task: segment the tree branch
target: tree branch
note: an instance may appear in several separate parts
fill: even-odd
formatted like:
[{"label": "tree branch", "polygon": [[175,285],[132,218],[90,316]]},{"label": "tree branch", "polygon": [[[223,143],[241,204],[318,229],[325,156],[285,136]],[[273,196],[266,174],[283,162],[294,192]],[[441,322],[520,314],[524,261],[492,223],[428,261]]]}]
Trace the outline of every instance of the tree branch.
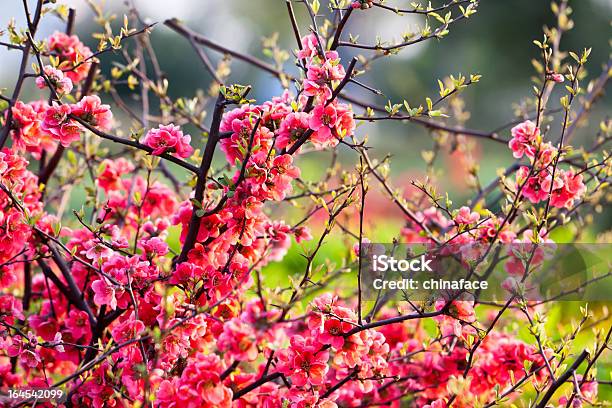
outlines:
[{"label": "tree branch", "polygon": [[[206,181],[212,161],[214,155],[214,151],[219,140],[219,129],[226,102],[222,93],[220,92],[216,101],[210,131],[203,155],[202,161],[200,167],[197,171],[198,174],[194,193],[193,202],[198,203],[201,207],[206,186]],[[188,231],[180,254],[176,260],[176,264],[183,262],[187,259],[188,252],[193,248],[196,242],[201,220],[202,214],[198,215],[198,210],[195,204],[193,204],[192,214],[188,228]]]}]

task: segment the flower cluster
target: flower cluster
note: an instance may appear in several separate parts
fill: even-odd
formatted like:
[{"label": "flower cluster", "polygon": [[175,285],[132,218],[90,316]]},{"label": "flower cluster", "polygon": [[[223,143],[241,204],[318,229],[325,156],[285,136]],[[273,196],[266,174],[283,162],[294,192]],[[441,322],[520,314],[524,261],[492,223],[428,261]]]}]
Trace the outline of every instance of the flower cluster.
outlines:
[{"label": "flower cluster", "polygon": [[12,109],[13,117],[13,129],[11,133],[15,146],[18,150],[31,152],[35,158],[39,158],[42,151],[52,151],[56,140],[65,147],[76,141],[80,140],[84,127],[74,118],[78,118],[92,127],[102,131],[110,130],[112,122],[112,115],[109,105],[102,104],[100,98],[96,95],[83,97],[79,102],[72,104],[60,104],[55,102],[50,106],[42,101],[32,102],[28,104],[18,101]]},{"label": "flower cluster", "polygon": [[[0,286],[4,288],[16,282],[19,265],[11,262],[22,253],[29,253],[31,244],[30,239],[32,235],[32,230],[23,211],[27,211],[33,218],[42,215],[42,205],[39,200],[40,196],[37,177],[27,169],[28,163],[21,155],[5,147],[0,152],[0,202]],[[21,208],[13,206],[13,201],[19,201]]]},{"label": "flower cluster", "polygon": [[[301,178],[300,155],[309,150],[333,149],[356,131],[352,106],[338,101],[338,93],[349,78],[337,51],[326,49],[318,33],[305,36],[296,55],[304,72],[296,97],[288,91],[261,103],[237,103],[223,87],[215,116],[218,147],[227,162],[222,166],[210,163],[210,172],[199,171],[185,184],[142,151],[182,165],[199,158],[181,127],[191,119],[184,117],[148,130],[139,141],[118,140],[133,150],[121,157],[81,139],[85,131],[118,141],[108,134],[116,124],[111,109],[96,95],[84,95],[77,101],[68,93],[89,75],[93,53],[77,37],[56,32],[49,38],[43,56],[51,61],[36,80],[38,88],[53,87],[60,100],[11,103],[7,126],[13,144],[0,150],[0,361],[0,387],[48,387],[50,379],[65,378],[71,405],[100,407],[151,405],[156,407],[254,407],[325,408],[379,406],[401,407],[401,399],[409,394],[415,406],[441,408],[483,406],[525,376],[537,385],[550,383],[544,359],[558,353],[548,345],[532,346],[504,331],[484,332],[482,324],[496,325],[499,316],[485,315],[473,295],[443,296],[429,303],[430,326],[394,302],[380,301],[367,316],[361,303],[348,300],[342,291],[324,290],[311,280],[323,270],[312,265],[316,251],[309,256],[303,281],[275,289],[265,288],[262,267],[284,259],[294,239],[298,244],[313,238],[304,222],[290,223],[272,210],[294,200],[294,188],[310,182]],[[400,233],[405,242],[448,244],[447,252],[473,260],[484,253],[476,244],[511,243],[518,249],[507,257],[505,267],[512,279],[503,286],[512,292],[525,269],[517,254],[528,251],[534,242],[552,243],[545,228],[522,229],[476,204],[453,210],[434,200],[433,207],[404,211],[409,217]],[[559,167],[562,154],[550,143],[545,143],[538,127],[528,120],[513,128],[509,146],[517,160],[526,157],[531,165],[518,168],[513,194],[534,204],[545,201],[553,207],[571,209],[587,193],[582,173]],[[57,202],[59,215],[72,205],[63,194],[83,179],[76,171],[60,177],[65,184],[55,192],[44,188],[25,157],[26,153],[41,162],[40,175],[57,165],[46,153],[65,154],[86,167],[92,182],[84,190],[92,211],[73,211],[73,223],[63,225],[48,204]],[[310,215],[324,208],[329,216],[325,227],[331,229],[342,206],[324,198],[346,195],[345,207],[354,207],[358,184],[348,193],[335,189],[310,195],[316,205]],[[597,382],[579,377],[580,402],[597,400]],[[368,172],[362,161],[361,197],[364,203]],[[373,7],[372,0],[351,1],[353,10]],[[538,251],[532,262],[540,264],[547,254]],[[331,172],[322,189],[334,182]],[[191,196],[183,187],[192,182]],[[342,228],[353,236],[350,225]],[[359,243],[371,242],[359,235]],[[347,185],[351,176],[342,174]]]},{"label": "flower cluster", "polygon": [[18,100],[12,108],[13,122],[13,128],[11,132],[11,136],[16,149],[23,152],[26,151],[31,153],[36,158],[40,158],[41,151],[52,151],[55,146],[54,140],[50,133],[43,129],[42,124],[44,120],[46,112],[49,107],[45,101],[41,100],[27,103]]},{"label": "flower cluster", "polygon": [[67,147],[73,142],[80,140],[83,129],[83,125],[72,117],[75,117],[100,130],[109,129],[112,116],[109,105],[102,105],[98,96],[85,96],[81,101],[76,104],[68,105],[55,103],[46,110],[41,124],[41,128],[48,133],[63,146]]},{"label": "flower cluster", "polygon": [[36,78],[36,84],[39,89],[43,89],[48,86],[47,79],[51,85],[56,91],[59,95],[68,94],[72,91],[73,87],[73,82],[69,77],[64,75],[62,71],[51,66],[49,65],[44,67],[44,77],[40,76]]},{"label": "flower cluster", "polygon": [[90,49],[82,43],[76,35],[70,35],[60,32],[54,32],[47,40],[47,46],[49,50],[59,58],[60,63],[58,68],[62,70],[67,77],[74,83],[78,83],[86,78],[91,64],[90,60],[92,53]]},{"label": "flower cluster", "polygon": [[194,148],[190,147],[191,135],[184,135],[179,126],[170,124],[168,125],[161,125],[157,128],[149,130],[143,138],[141,143],[153,149],[152,154],[155,155],[160,155],[167,152],[172,153],[176,153],[179,157],[186,158],[190,156]]},{"label": "flower cluster", "polygon": [[539,128],[532,121],[526,121],[512,128],[512,138],[508,144],[515,158],[520,158],[526,155],[532,163],[532,167],[522,166],[517,173],[517,190],[521,190],[521,194],[531,202],[535,204],[549,200],[551,206],[570,209],[586,192],[586,188],[583,182],[583,176],[571,170],[566,170],[558,167],[558,161],[561,156],[557,149],[549,143],[543,143]]}]

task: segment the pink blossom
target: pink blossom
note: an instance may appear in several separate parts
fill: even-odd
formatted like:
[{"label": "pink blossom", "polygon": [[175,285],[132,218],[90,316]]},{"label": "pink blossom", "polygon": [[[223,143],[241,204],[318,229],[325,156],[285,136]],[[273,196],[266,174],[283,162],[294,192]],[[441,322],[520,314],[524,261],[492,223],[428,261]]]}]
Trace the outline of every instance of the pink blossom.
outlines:
[{"label": "pink blossom", "polygon": [[309,35],[302,37],[301,42],[301,46],[302,44],[301,50],[298,51],[297,55],[299,59],[311,58],[318,54],[318,45],[319,43],[317,35],[313,33],[309,34]]},{"label": "pink blossom", "polygon": [[177,265],[174,272],[171,277],[169,282],[173,284],[181,284],[185,285],[195,278],[202,276],[204,272],[203,268],[190,262],[184,262]]},{"label": "pink blossom", "polygon": [[76,339],[78,339],[88,334],[90,329],[89,320],[87,313],[83,311],[74,309],[69,312],[68,318],[65,321],[66,328],[70,330],[71,335]]},{"label": "pink blossom", "polygon": [[257,358],[259,353],[257,345],[257,338],[255,335],[254,328],[240,321],[240,319],[232,319],[224,325],[224,332],[219,336],[217,346],[223,351],[227,351],[231,355],[234,360],[245,361],[253,361]]},{"label": "pink blossom", "polygon": [[406,242],[410,243],[423,242],[428,242],[429,238],[425,236],[422,226],[425,226],[431,230],[442,230],[453,225],[452,221],[448,219],[435,207],[430,207],[421,212],[421,210],[415,214],[416,222],[412,220],[407,221],[407,226],[402,229],[401,232]]},{"label": "pink blossom", "polygon": [[128,317],[114,325],[111,331],[112,335],[114,339],[117,343],[122,343],[126,341],[138,338],[145,329],[145,326],[143,322],[135,319],[134,311]]},{"label": "pink blossom", "polygon": [[87,76],[92,61],[85,61],[92,56],[91,50],[81,42],[76,35],[68,35],[62,32],[56,31],[47,40],[49,50],[59,57],[63,72],[72,82],[76,83],[84,80]]},{"label": "pink blossom", "polygon": [[[526,152],[527,156],[531,159],[537,169],[545,168],[550,165],[558,154],[558,149],[549,142],[545,143],[541,143],[536,149],[528,149]],[[535,157],[537,153],[537,158]]]},{"label": "pink blossom", "polygon": [[338,306],[333,308],[333,315],[329,316],[316,314],[312,316],[308,319],[308,325],[311,330],[312,337],[322,345],[330,345],[337,350],[341,349],[344,344],[344,334],[351,330],[356,322],[356,316],[351,310],[343,307]]},{"label": "pink blossom", "polygon": [[334,131],[335,135],[338,139],[343,139],[343,138],[352,136],[354,134],[355,126],[354,115],[352,109],[347,105],[339,103],[336,103],[335,106],[336,107],[337,119]]},{"label": "pink blossom", "polygon": [[543,170],[536,176],[527,177],[530,171],[528,167],[522,166],[517,172],[517,181],[518,185],[517,188],[523,185],[522,191],[522,195],[528,199],[533,203],[537,203],[547,198],[549,193],[550,179],[551,178],[547,171]]},{"label": "pink blossom", "polygon": [[[334,142],[329,142],[334,139],[332,134],[332,130],[336,124],[337,116],[335,107],[331,104],[326,106],[322,104],[315,107],[312,112],[312,115],[309,120],[309,128],[315,131],[311,138],[315,144],[322,146],[329,143],[333,145]],[[337,144],[337,139],[334,143]]]},{"label": "pink blossom", "polygon": [[96,261],[103,260],[112,256],[113,250],[106,245],[96,240],[91,240],[83,243],[85,250],[81,251],[87,258]]},{"label": "pink blossom", "polygon": [[494,238],[497,237],[501,242],[508,243],[512,242],[516,237],[516,233],[512,230],[508,224],[504,225],[503,229],[499,230],[501,226],[502,221],[495,217],[493,217],[484,222],[479,226],[478,231],[478,239],[482,240],[482,242],[488,242]]},{"label": "pink blossom", "polygon": [[520,158],[527,152],[531,152],[532,155],[535,148],[534,146],[536,141],[540,134],[539,128],[531,121],[528,120],[517,125],[511,129],[512,137],[509,143],[509,146],[512,151],[515,158]]},{"label": "pink blossom", "polygon": [[562,187],[559,189],[555,183],[551,196],[551,205],[555,207],[571,209],[575,202],[577,200],[581,199],[585,194],[587,189],[583,181],[583,174],[575,174],[573,170],[567,171],[558,168],[557,172],[562,182]]},{"label": "pink blossom", "polygon": [[186,158],[190,156],[194,148],[190,147],[191,135],[184,135],[179,126],[171,125],[161,125],[157,128],[149,130],[141,142],[154,150],[150,154],[159,155],[166,153],[176,153],[179,157]]},{"label": "pink blossom", "polygon": [[322,398],[317,391],[309,392],[304,392],[292,389],[289,394],[289,401],[288,408],[337,408],[338,406],[334,401],[328,398]]},{"label": "pink blossom", "polygon": [[[49,80],[51,84],[60,95],[64,94],[68,94],[72,91],[73,87],[72,81],[69,77],[65,77],[62,71],[53,67],[49,65],[46,65],[43,70],[45,75]],[[40,76],[36,78],[36,85],[39,89],[43,89],[47,86],[47,82],[44,77]]]},{"label": "pink blossom", "polygon": [[54,350],[60,353],[64,353],[65,351],[63,344],[62,332],[56,332],[53,341],[49,342],[49,345],[53,347]]},{"label": "pink blossom", "polygon": [[168,245],[162,238],[158,237],[151,237],[153,238],[142,240],[140,244],[149,258],[153,256],[164,256],[169,252]]},{"label": "pink blossom", "polygon": [[300,169],[293,165],[293,157],[288,154],[282,155],[274,157],[270,171],[272,199],[279,201],[284,199],[286,195],[292,191],[291,182],[300,176]]},{"label": "pink blossom", "polygon": [[295,112],[287,115],[281,123],[276,141],[276,145],[282,150],[300,138],[309,127],[309,115],[304,112]]},{"label": "pink blossom", "polygon": [[71,112],[73,115],[78,117],[92,126],[103,131],[108,131],[111,127],[112,115],[109,105],[103,105],[99,97],[95,95],[89,95],[84,97],[76,104],[71,106]]},{"label": "pink blossom", "polygon": [[332,96],[331,87],[332,81],[342,80],[345,76],[345,72],[343,67],[340,62],[337,52],[333,51],[327,52],[325,61],[321,64],[315,61],[311,61],[307,66],[307,73],[306,78],[303,82],[303,94],[307,96],[315,97],[320,101],[326,101]]},{"label": "pink blossom", "polygon": [[111,310],[115,310],[117,306],[117,300],[115,296],[115,289],[113,285],[104,278],[93,281],[91,285],[94,292],[94,303],[99,306],[106,305],[110,306]]},{"label": "pink blossom", "polygon": [[293,384],[297,386],[312,385],[319,385],[323,384],[328,368],[327,362],[329,358],[329,353],[327,350],[321,351],[317,346],[313,345],[311,339],[305,339],[300,336],[293,336],[290,341],[291,343],[291,348],[282,350],[278,353],[280,364],[279,370],[290,378]]},{"label": "pink blossom", "polygon": [[[579,387],[583,397],[588,401],[595,401],[598,394],[598,381],[586,381]],[[583,378],[581,375],[578,375],[578,381],[582,382]]]},{"label": "pink blossom", "polygon": [[42,123],[48,106],[45,101],[36,101],[26,104],[18,100],[12,108],[13,120],[13,128],[11,132],[15,147],[20,150],[26,150],[32,153],[35,158],[39,158],[43,150],[50,151],[56,146],[50,133],[42,128]]},{"label": "pink blossom", "polygon": [[472,295],[467,293],[463,293],[455,298],[437,300],[435,304],[436,310],[441,310],[448,302],[450,299],[450,305],[448,306],[450,315],[455,318],[469,323],[474,322],[476,319],[474,309],[474,299]]},{"label": "pink blossom", "polygon": [[25,319],[23,312],[23,308],[21,303],[12,295],[4,294],[0,294],[0,314],[3,315],[10,316],[7,322],[11,323],[13,318],[21,319],[21,320]]},{"label": "pink blossom", "polygon": [[238,161],[242,162],[246,156],[249,144],[251,144],[251,156],[258,162],[265,160],[272,145],[274,134],[264,125],[260,125],[254,134],[251,143],[251,135],[256,122],[252,118],[252,114],[258,114],[262,107],[255,107],[247,105],[241,108],[230,111],[227,116],[223,121],[222,128],[232,133],[230,137],[220,140],[221,149],[225,152],[228,163],[235,166]]},{"label": "pink blossom", "polygon": [[480,214],[474,211],[471,211],[469,207],[464,206],[460,208],[455,217],[455,221],[460,224],[468,225],[477,223],[480,218]]},{"label": "pink blossom", "polygon": [[[187,365],[179,378],[175,380],[174,387],[168,384],[164,385],[162,395],[164,403],[159,406],[164,407],[175,406],[178,407],[227,407],[231,406],[232,395],[232,391],[220,381],[220,375],[224,369],[218,356],[211,354],[206,354],[198,352]],[[173,398],[169,397],[173,394]]]},{"label": "pink blossom", "polygon": [[423,406],[423,408],[446,408],[447,406],[446,402],[442,399],[438,399],[428,404]]},{"label": "pink blossom", "polygon": [[303,242],[312,240],[313,237],[308,227],[298,227],[294,229],[294,234],[296,241],[298,244]]},{"label": "pink blossom", "polygon": [[107,159],[103,160],[99,168],[103,170],[98,173],[97,180],[98,185],[107,192],[120,189],[124,186],[121,182],[121,176],[128,174],[134,170],[134,165],[129,161],[124,158],[120,158],[115,160]]},{"label": "pink blossom", "polygon": [[71,112],[70,106],[66,105],[59,105],[55,104],[46,110],[44,119],[42,123],[42,129],[48,132],[65,147],[69,146],[71,142],[80,140],[81,132],[81,128],[78,123],[68,118],[68,116]]},{"label": "pink blossom", "polygon": [[561,83],[564,82],[564,77],[562,74],[556,73],[551,73],[549,74],[548,75],[549,79],[557,83]]},{"label": "pink blossom", "polygon": [[[370,8],[374,5],[372,0],[355,0],[350,4],[351,8],[356,9],[361,9],[365,10]],[[433,408],[437,408],[439,407],[435,407]]]},{"label": "pink blossom", "polygon": [[45,115],[43,122],[43,128],[48,129],[56,128],[58,127],[67,120],[68,116],[71,112],[71,109],[69,105],[61,105],[55,104],[46,110]]}]

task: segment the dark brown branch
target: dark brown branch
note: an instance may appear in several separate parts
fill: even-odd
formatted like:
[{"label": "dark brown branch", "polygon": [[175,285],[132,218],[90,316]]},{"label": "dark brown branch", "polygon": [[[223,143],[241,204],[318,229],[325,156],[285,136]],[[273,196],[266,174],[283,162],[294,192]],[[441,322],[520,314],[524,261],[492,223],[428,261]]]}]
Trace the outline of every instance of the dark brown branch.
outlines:
[{"label": "dark brown branch", "polygon": [[236,400],[266,383],[274,380],[282,376],[281,372],[276,372],[263,377],[247,386],[237,391],[233,395],[233,400]]},{"label": "dark brown branch", "polygon": [[548,402],[553,396],[557,389],[563,385],[573,374],[573,373],[588,356],[588,351],[584,350],[569,368],[560,376],[557,379],[549,388],[540,401],[536,407],[537,408],[545,408]]},{"label": "dark brown branch", "polygon": [[0,46],[6,47],[10,49],[19,50],[23,50],[24,47],[20,45],[17,45],[1,41],[0,42]]},{"label": "dark brown branch", "polygon": [[68,285],[71,295],[70,299],[72,300],[79,309],[85,311],[88,315],[91,326],[94,327],[97,323],[95,316],[87,303],[84,299],[81,292],[73,278],[72,273],[69,266],[59,252],[52,243],[48,242],[47,245],[51,252],[53,260],[59,268]]},{"label": "dark brown branch", "polygon": [[240,363],[240,361],[238,360],[236,360],[220,375],[220,380],[222,381],[226,378],[237,368]]},{"label": "dark brown branch", "polygon": [[196,203],[201,207],[206,186],[206,181],[213,157],[216,146],[219,140],[219,129],[226,102],[222,93],[219,93],[214,110],[210,133],[208,137],[200,167],[197,171],[197,179],[194,193],[192,214],[184,244],[180,254],[176,260],[176,264],[183,262],[187,259],[188,253],[195,245],[200,225],[200,221],[203,214],[199,213]]},{"label": "dark brown branch", "polygon": [[31,266],[31,262],[24,262],[24,270],[23,274],[24,282],[24,294],[22,300],[22,307],[24,311],[30,310],[29,309],[32,293],[32,283]]},{"label": "dark brown branch", "polygon": [[334,90],[330,98],[326,103],[327,106],[334,101],[338,96],[347,83],[351,80],[352,74],[354,69],[357,62],[357,57],[353,57],[349,64],[344,77],[342,80]]},{"label": "dark brown branch", "polygon": [[295,153],[299,148],[301,146],[308,140],[310,136],[314,133],[312,129],[308,129],[301,135],[299,139],[295,141],[293,145],[286,152],[286,153],[291,155]]},{"label": "dark brown branch", "polygon": [[66,27],[65,32],[68,35],[72,35],[74,29],[75,15],[75,9],[71,8],[70,7],[67,19],[67,23]]},{"label": "dark brown branch", "polygon": [[220,84],[222,82],[217,75],[216,71],[207,55],[197,44],[194,40],[192,36],[187,36],[188,41],[197,54],[200,60],[206,69],[212,77],[214,81]]},{"label": "dark brown branch", "polygon": [[330,47],[331,50],[335,50],[338,46],[341,34],[350,16],[353,11],[353,8],[349,8],[345,13],[337,27],[332,43]]},{"label": "dark brown branch", "polygon": [[21,61],[20,68],[17,80],[9,105],[6,110],[7,114],[5,123],[1,133],[0,134],[0,149],[5,145],[8,138],[9,133],[12,126],[12,121],[13,117],[12,108],[19,96],[25,79],[25,72],[27,68],[29,60],[30,46],[29,42],[22,48],[22,57]]},{"label": "dark brown branch", "polygon": [[[299,50],[302,50],[301,37],[301,36],[293,8],[291,0],[286,0],[286,4],[288,11],[291,24],[298,47]],[[302,64],[305,66],[305,63]]]},{"label": "dark brown branch", "polygon": [[370,329],[383,326],[402,322],[408,320],[427,318],[434,317],[440,315],[444,313],[444,309],[434,312],[420,313],[407,315],[403,315],[391,318],[369,323],[355,327],[348,332],[343,335],[344,337],[348,337],[359,332]]},{"label": "dark brown branch", "polygon": [[352,371],[341,380],[333,386],[328,389],[321,397],[321,399],[324,399],[328,397],[334,392],[356,377],[359,370],[359,366],[356,366]]},{"label": "dark brown branch", "polygon": [[58,289],[61,293],[65,295],[68,300],[72,303],[76,305],[76,303],[69,289],[59,278],[52,270],[47,263],[40,259],[37,262],[41,268],[45,277],[49,279]]},{"label": "dark brown branch", "polygon": [[[498,137],[497,130],[491,132],[469,129],[458,127],[453,127],[426,119],[418,117],[413,117],[405,116],[401,117],[397,116],[384,118],[397,118],[393,120],[406,120],[423,126],[430,129],[445,131],[453,134],[470,136],[490,139],[502,143],[506,143],[508,142]],[[387,113],[384,107],[375,105],[346,94],[340,93],[339,98],[363,108],[369,108],[376,112],[383,113]],[[363,120],[369,120],[372,118],[363,117]]]},{"label": "dark brown branch", "polygon": [[[150,147],[133,140],[121,138],[113,135],[108,134],[97,129],[78,117],[71,115],[70,118],[76,121],[93,133],[102,138],[121,144],[129,146],[151,153],[154,149],[150,148]],[[164,153],[158,156],[163,158],[197,174],[199,171],[197,167],[189,163],[167,153]]]}]

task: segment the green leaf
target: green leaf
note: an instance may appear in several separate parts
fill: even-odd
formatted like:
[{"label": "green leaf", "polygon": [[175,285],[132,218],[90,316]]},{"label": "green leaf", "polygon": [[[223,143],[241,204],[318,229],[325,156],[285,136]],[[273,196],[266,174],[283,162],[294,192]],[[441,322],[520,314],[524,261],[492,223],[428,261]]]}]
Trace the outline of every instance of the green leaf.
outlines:
[{"label": "green leaf", "polygon": [[312,9],[315,14],[317,14],[319,10],[320,6],[320,4],[319,0],[313,0],[312,3]]},{"label": "green leaf", "polygon": [[576,62],[580,63],[580,59],[577,54],[571,51],[570,50],[569,54]]}]

